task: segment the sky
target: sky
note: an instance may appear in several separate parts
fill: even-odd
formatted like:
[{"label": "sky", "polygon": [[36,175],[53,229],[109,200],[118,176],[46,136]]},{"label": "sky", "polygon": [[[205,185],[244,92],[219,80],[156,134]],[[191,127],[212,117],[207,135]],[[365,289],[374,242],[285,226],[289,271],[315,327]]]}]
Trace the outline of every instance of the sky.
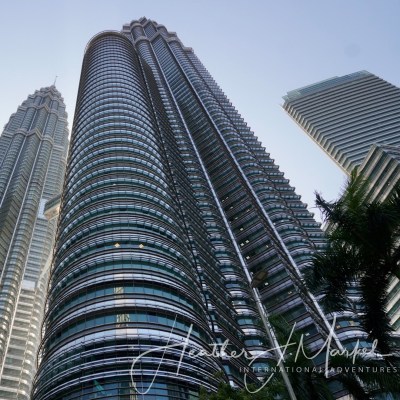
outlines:
[{"label": "sky", "polygon": [[37,89],[53,84],[57,75],[56,85],[66,103],[71,129],[84,49],[91,37],[103,30],[121,30],[123,24],[144,16],[166,26],[168,30],[176,32],[184,45],[191,47],[271,155],[319,221],[320,213],[314,208],[315,191],[321,192],[328,201],[337,198],[345,183],[345,177],[339,168],[291,119],[282,109],[282,96],[291,90],[335,76],[345,75],[360,70],[367,70],[400,87],[400,0],[283,0],[140,0],[64,0],[16,0],[9,2],[3,0],[0,4],[0,126],[4,125],[23,100]]}]

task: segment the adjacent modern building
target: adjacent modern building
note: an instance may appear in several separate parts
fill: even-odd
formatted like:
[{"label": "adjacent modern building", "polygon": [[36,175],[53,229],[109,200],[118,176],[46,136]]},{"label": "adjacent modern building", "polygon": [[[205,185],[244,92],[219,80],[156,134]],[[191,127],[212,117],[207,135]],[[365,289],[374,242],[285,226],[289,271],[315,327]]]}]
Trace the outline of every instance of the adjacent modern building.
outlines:
[{"label": "adjacent modern building", "polygon": [[361,71],[340,77],[336,77],[288,92],[284,99],[283,107],[287,112],[299,125],[341,168],[347,174],[362,163],[373,144],[400,146],[400,89],[386,81],[366,71]]},{"label": "adjacent modern building", "polygon": [[392,192],[395,186],[400,180],[400,146],[393,146],[382,144],[372,144],[370,149],[359,168],[360,172],[366,177],[368,178],[370,189],[367,195],[368,201],[382,200],[388,197]]},{"label": "adjacent modern building", "polygon": [[[333,78],[288,92],[284,99],[283,107],[294,120],[331,158],[348,176],[356,166],[369,183],[368,201],[381,201],[388,197],[400,179],[400,88],[366,71],[360,71],[346,76]],[[389,287],[388,312],[394,329],[400,333],[400,281],[394,277]]]},{"label": "adjacent modern building", "polygon": [[[39,356],[41,361],[32,395],[33,400],[78,399],[198,399],[200,386],[213,391],[218,387],[218,374],[233,385],[243,386],[244,370],[250,363],[243,357],[231,357],[233,351],[245,350],[248,355],[256,356],[279,344],[269,317],[278,315],[290,329],[295,321],[310,350],[318,350],[329,333],[330,322],[305,286],[301,273],[313,253],[324,247],[324,235],[301,199],[191,49],[183,46],[178,37],[156,22],[142,18],[124,26],[121,32],[105,31],[91,39],[85,50],[67,166],[44,330]],[[332,346],[350,345],[363,335],[348,315],[341,315],[336,324]],[[278,351],[263,354],[251,367],[275,365]],[[213,345],[228,341],[230,346],[223,352],[212,353]],[[250,373],[247,380],[254,381],[255,375]]]},{"label": "adjacent modern building", "polygon": [[21,104],[5,126],[0,139],[0,399],[30,399],[31,386],[36,369],[36,356],[40,340],[44,308],[56,228],[56,219],[48,220],[43,213],[45,204],[50,199],[61,192],[64,177],[68,144],[67,116],[62,97],[55,87],[51,86],[37,91]]}]

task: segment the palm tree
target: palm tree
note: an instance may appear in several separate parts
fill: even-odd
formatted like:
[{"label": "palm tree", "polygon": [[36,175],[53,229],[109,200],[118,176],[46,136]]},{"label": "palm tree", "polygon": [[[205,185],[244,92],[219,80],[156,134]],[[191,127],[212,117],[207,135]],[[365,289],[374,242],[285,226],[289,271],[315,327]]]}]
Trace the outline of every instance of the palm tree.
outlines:
[{"label": "palm tree", "polygon": [[391,335],[392,329],[386,312],[387,290],[392,276],[400,277],[399,263],[400,259],[400,185],[395,187],[391,195],[381,202],[375,201],[369,202],[365,200],[368,190],[368,182],[355,171],[350,176],[347,186],[339,200],[332,202],[325,201],[320,194],[316,194],[316,204],[321,211],[328,226],[328,242],[325,251],[315,255],[312,266],[306,271],[306,279],[311,289],[323,295],[322,300],[327,311],[342,311],[349,310],[354,311],[354,304],[349,300],[348,293],[349,286],[357,286],[360,294],[360,300],[358,304],[362,309],[359,315],[362,326],[368,334],[371,340],[377,340],[379,351],[383,354],[389,354],[393,350],[391,344]]},{"label": "palm tree", "polygon": [[341,372],[336,374],[333,378],[342,384],[343,388],[349,392],[355,400],[391,399],[400,399],[400,382],[396,373],[387,371],[385,361],[380,359],[372,359],[365,356],[357,356],[353,359],[346,356],[337,355],[330,358],[330,367],[337,370],[340,368]]},{"label": "palm tree", "polygon": [[[359,355],[350,358],[344,355],[337,355],[330,357],[329,366],[338,372],[333,376],[326,378],[324,372],[319,370],[309,358],[312,354],[311,350],[305,345],[306,356],[301,352],[297,355],[295,351],[286,355],[283,365],[287,370],[297,400],[333,400],[334,396],[328,383],[337,383],[356,400],[372,400],[385,398],[390,399],[400,399],[400,382],[396,373],[385,373],[381,371],[387,367],[383,359],[373,359]],[[220,379],[220,384],[216,393],[208,393],[205,388],[201,388],[199,400],[291,400],[280,374],[276,374],[261,390],[257,390],[261,384],[257,385],[253,384],[247,388],[235,389],[225,382],[223,372],[215,376]],[[290,334],[290,342],[295,344],[294,349],[300,343],[301,337],[300,332],[292,332],[292,328],[285,319],[279,316],[271,316],[270,321],[278,338],[281,343],[286,342]]]},{"label": "palm tree", "polygon": [[[385,361],[381,359],[372,359],[366,355],[357,355],[350,358],[345,355],[339,355],[331,356],[329,360],[329,367],[337,371],[336,374],[327,378],[323,372],[317,372],[310,368],[316,365],[308,357],[312,356],[311,350],[305,345],[306,356],[301,352],[296,356],[294,352],[288,354],[283,365],[288,368],[291,383],[298,400],[334,400],[329,384],[339,384],[341,388],[349,393],[354,400],[400,399],[400,383],[395,367],[388,371]],[[274,316],[269,319],[280,342],[285,342],[289,336],[292,327],[281,316]],[[299,344],[302,334],[293,331],[290,342],[295,343],[294,348]],[[281,395],[283,400],[289,399],[285,395]]]}]

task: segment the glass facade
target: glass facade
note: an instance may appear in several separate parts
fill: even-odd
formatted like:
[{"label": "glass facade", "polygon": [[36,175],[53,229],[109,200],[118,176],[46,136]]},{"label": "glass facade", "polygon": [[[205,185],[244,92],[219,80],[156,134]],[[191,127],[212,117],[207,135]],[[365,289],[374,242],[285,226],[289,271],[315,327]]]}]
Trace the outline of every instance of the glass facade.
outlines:
[{"label": "glass facade", "polygon": [[[189,351],[212,353],[212,344],[230,340],[229,352],[243,350],[254,356],[278,344],[268,320],[268,315],[280,315],[289,325],[296,321],[308,346],[316,350],[328,334],[329,322],[304,284],[300,271],[325,243],[318,225],[282,173],[192,51],[182,45],[177,36],[155,22],[143,18],[124,26],[122,32],[101,32],[90,41],[85,51],[61,208],[57,241],[45,325],[45,334],[40,351],[41,364],[37,376],[32,398],[36,400],[65,399],[198,399],[200,385],[212,391],[218,387],[218,373],[234,385],[243,386],[246,359],[220,355],[212,357],[191,357]],[[259,360],[263,365],[274,364],[279,353],[271,352]],[[350,337],[348,327],[342,326],[338,334]],[[177,346],[168,350],[158,349],[169,345]],[[186,352],[180,347],[186,341]],[[250,381],[257,377],[250,372]]]},{"label": "glass facade", "polygon": [[353,74],[332,78],[322,82],[289,92],[284,98],[283,108],[300,126],[331,158],[348,175],[354,167],[359,166],[364,160],[373,144],[382,144],[396,146],[400,146],[400,121],[399,117],[400,107],[400,88],[397,87],[366,71],[360,71]]},{"label": "glass facade", "polygon": [[[285,102],[283,108],[300,126],[348,176],[356,166],[369,182],[368,201],[381,201],[388,197],[400,179],[400,156],[399,152],[400,138],[400,88],[397,87],[366,71],[361,71],[341,77],[337,77],[299,89],[291,91],[284,98]],[[388,304],[387,309],[393,328],[400,333],[400,281],[394,276],[388,289]]]},{"label": "glass facade", "polygon": [[45,202],[61,192],[64,177],[68,142],[67,117],[62,97],[55,87],[51,86],[37,91],[28,97],[10,118],[0,138],[0,377],[0,399],[30,399],[31,384],[36,370],[36,356],[38,348],[52,253],[56,230],[56,219],[47,219],[44,214]]}]

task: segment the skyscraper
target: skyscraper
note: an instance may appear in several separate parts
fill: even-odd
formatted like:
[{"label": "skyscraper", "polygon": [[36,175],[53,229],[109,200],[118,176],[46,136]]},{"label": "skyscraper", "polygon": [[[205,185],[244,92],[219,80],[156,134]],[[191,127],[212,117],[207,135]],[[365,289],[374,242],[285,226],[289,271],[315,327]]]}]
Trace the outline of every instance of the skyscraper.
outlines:
[{"label": "skyscraper", "polygon": [[46,201],[50,199],[61,192],[65,170],[68,141],[67,116],[62,97],[55,87],[51,86],[37,91],[28,97],[10,118],[0,138],[0,381],[0,399],[29,399],[33,377],[36,370],[36,356],[40,338],[46,292],[56,228],[56,219],[47,220],[43,212]]},{"label": "skyscraper", "polygon": [[355,167],[362,163],[373,144],[380,144],[396,146],[400,146],[400,120],[398,116],[400,111],[400,88],[397,87],[366,71],[360,71],[345,76],[328,79],[287,93],[283,107],[288,113],[313,140],[348,174]]},{"label": "skyscraper", "polygon": [[367,198],[369,201],[380,200],[387,198],[393,190],[395,186],[400,180],[400,147],[381,144],[373,144],[359,168],[361,173],[368,178],[370,187],[371,188],[367,194]]},{"label": "skyscraper", "polygon": [[[366,71],[361,71],[344,76],[328,79],[287,93],[283,107],[287,112],[312,139],[349,175],[356,166],[368,181],[369,189],[366,197],[367,201],[382,201],[391,193],[394,187],[400,180],[400,88],[397,87]],[[400,333],[400,281],[394,277],[390,285],[388,299],[388,312],[393,328]]]},{"label": "skyscraper", "polygon": [[[318,349],[329,332],[330,323],[304,284],[300,271],[324,242],[319,226],[282,173],[190,48],[185,48],[176,35],[156,22],[143,18],[124,26],[122,32],[106,31],[93,37],[85,51],[61,205],[59,225],[43,340],[40,352],[41,361],[33,394],[34,400],[100,398],[111,399],[197,399],[200,385],[213,391],[217,386],[216,372],[223,371],[225,379],[236,385],[243,385],[245,359],[228,357],[231,351],[244,349],[254,356],[279,344],[266,317],[278,314],[290,327],[295,321],[309,348]],[[338,337],[334,335],[333,344],[340,347],[340,337],[349,344],[361,335],[358,326],[350,325],[347,316],[337,320]],[[220,344],[227,340],[231,344],[225,354],[194,357],[189,353],[211,352],[213,343]],[[277,355],[272,352],[251,366],[273,364]],[[164,350],[168,345],[181,346]]]}]

